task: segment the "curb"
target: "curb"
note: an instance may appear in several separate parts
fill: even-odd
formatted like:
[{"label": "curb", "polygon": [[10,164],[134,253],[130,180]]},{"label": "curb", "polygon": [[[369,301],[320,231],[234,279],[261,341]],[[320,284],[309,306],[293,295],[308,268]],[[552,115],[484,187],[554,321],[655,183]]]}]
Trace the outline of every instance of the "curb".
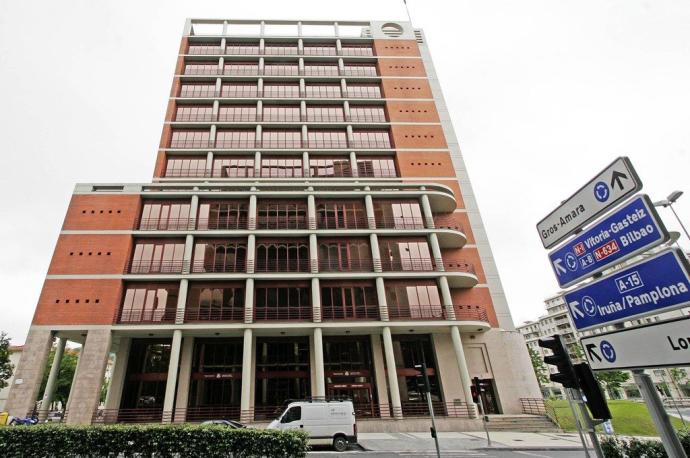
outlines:
[{"label": "curb", "polygon": [[555,446],[547,447],[549,446],[541,447],[532,447],[528,446],[524,447],[511,447],[508,446],[504,447],[483,447],[473,448],[470,450],[493,451],[581,451],[585,449],[581,446],[565,446],[559,447]]}]

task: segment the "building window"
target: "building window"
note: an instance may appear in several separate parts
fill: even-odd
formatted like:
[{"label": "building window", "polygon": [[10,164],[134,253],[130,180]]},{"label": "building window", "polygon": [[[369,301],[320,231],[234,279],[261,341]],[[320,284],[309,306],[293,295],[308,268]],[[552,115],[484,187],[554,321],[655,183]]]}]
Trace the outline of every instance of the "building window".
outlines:
[{"label": "building window", "polygon": [[317,56],[336,56],[336,49],[335,45],[325,44],[305,44],[303,50],[304,48],[304,55]]},{"label": "building window", "polygon": [[265,84],[263,96],[267,98],[300,98],[299,84],[282,83],[282,84],[273,83],[271,84]]},{"label": "building window", "polygon": [[345,131],[310,130],[308,133],[308,148],[347,148],[347,136]]},{"label": "building window", "polygon": [[340,85],[336,84],[319,84],[314,83],[306,85],[306,96],[310,98],[342,98]]},{"label": "building window", "polygon": [[213,117],[212,112],[212,106],[187,106],[183,105],[177,107],[175,121],[186,121],[195,122],[208,121],[212,121]]},{"label": "building window", "polygon": [[197,243],[195,247],[193,266],[192,271],[196,273],[215,272],[245,272],[247,248],[245,240],[210,240]]},{"label": "building window", "polygon": [[188,54],[199,55],[213,55],[221,53],[221,47],[216,43],[212,44],[191,44],[188,50]]},{"label": "building window", "polygon": [[188,63],[185,65],[185,69],[184,73],[187,75],[214,75],[219,74],[219,68],[217,62],[213,62],[209,63]]},{"label": "building window", "polygon": [[180,158],[169,158],[167,161],[165,175],[167,177],[204,177],[206,174],[206,159]]},{"label": "building window", "polygon": [[385,109],[380,106],[354,106],[350,105],[350,120],[354,122],[360,122],[373,123],[386,122]]},{"label": "building window", "polygon": [[254,413],[255,419],[269,419],[275,418],[275,412],[288,399],[306,399],[310,394],[310,365],[309,340],[304,337],[291,337],[287,338],[273,337],[257,337],[256,350],[255,408]]},{"label": "building window", "polygon": [[331,319],[360,319],[379,320],[379,308],[377,298],[376,288],[369,282],[355,282],[347,285],[339,284],[333,284],[325,282],[321,288],[322,318],[326,320]]},{"label": "building window", "polygon": [[406,319],[442,319],[444,315],[437,286],[433,281],[423,282],[418,281],[417,284],[390,282],[386,282],[386,296],[390,317]]},{"label": "building window", "polygon": [[261,176],[264,177],[280,178],[297,177],[302,177],[303,175],[302,158],[272,158],[262,157],[261,164]]},{"label": "building window", "polygon": [[326,392],[329,397],[352,400],[355,412],[357,418],[373,417],[377,415],[375,404],[376,399],[375,380],[371,352],[371,343],[367,336],[330,336],[323,339],[324,353],[324,366],[326,381]]},{"label": "building window", "polygon": [[276,241],[264,240],[257,244],[255,260],[255,271],[260,272],[305,272],[309,271],[309,250],[308,245],[305,241],[290,239],[285,239],[281,242]]},{"label": "building window", "polygon": [[377,228],[390,228],[413,229],[419,229],[424,228],[424,223],[420,206],[417,201],[397,202],[379,201],[375,203],[375,210],[376,224]]},{"label": "building window", "polygon": [[343,45],[341,54],[344,56],[373,56],[373,50],[370,45]]},{"label": "building window", "polygon": [[197,84],[183,83],[181,87],[180,97],[214,97],[216,94],[215,85],[211,84]]},{"label": "building window", "polygon": [[215,158],[213,164],[213,176],[226,178],[229,177],[237,178],[254,177],[254,158],[231,157],[233,158]]},{"label": "building window", "polygon": [[253,122],[257,120],[257,111],[255,105],[219,105],[218,121],[225,122]]},{"label": "building window", "polygon": [[292,121],[300,121],[300,106],[277,106],[265,105],[263,108],[263,121],[270,121],[281,122]]},{"label": "building window", "polygon": [[307,121],[314,122],[344,122],[344,115],[343,108],[339,106],[307,106]]},{"label": "building window", "polygon": [[226,63],[224,67],[224,74],[229,75],[258,75],[259,68],[258,63],[245,63],[233,62],[231,63]]},{"label": "building window", "polygon": [[360,148],[391,148],[390,137],[388,131],[368,130],[362,131],[353,131],[353,146]]},{"label": "building window", "polygon": [[436,370],[437,366],[430,337],[429,335],[418,335],[416,336],[394,336],[393,344],[396,355],[400,355],[400,361],[396,361],[398,377],[405,379],[401,384],[401,397],[403,414],[413,415],[428,414],[428,410],[426,398],[426,393],[421,391],[416,376],[418,372],[414,367],[423,363],[427,365],[427,372],[431,389],[430,393],[435,410],[444,411],[444,407]]},{"label": "building window", "polygon": [[244,130],[234,129],[232,130],[218,130],[216,134],[216,148],[254,148],[256,145],[256,130]]},{"label": "building window", "polygon": [[301,137],[301,130],[264,130],[262,134],[262,146],[265,148],[300,148],[302,144]]},{"label": "building window", "polygon": [[143,208],[139,225],[139,230],[185,230],[190,228],[190,202],[145,202]]},{"label": "building window", "polygon": [[295,44],[269,43],[266,43],[264,50],[265,49],[264,53],[267,55],[298,55],[298,46]]},{"label": "building window", "polygon": [[258,86],[254,83],[224,83],[221,88],[221,97],[236,97],[240,98],[245,97],[257,97],[258,91]]},{"label": "building window", "polygon": [[362,76],[367,77],[371,76],[373,77],[377,76],[376,66],[368,64],[346,64],[344,67],[344,75],[349,76]]},{"label": "building window", "polygon": [[259,55],[259,44],[237,43],[228,43],[226,46],[226,54],[237,55]]},{"label": "building window", "polygon": [[347,96],[353,98],[381,98],[381,92],[379,84],[363,84],[359,83],[357,84],[348,84],[347,89]]},{"label": "building window", "polygon": [[185,312],[185,321],[202,321],[207,320],[230,321],[240,321],[244,319],[244,298],[245,292],[242,284],[210,283],[201,285],[194,284],[190,287]]},{"label": "building window", "polygon": [[298,65],[294,64],[284,63],[270,63],[265,65],[264,70],[264,75],[269,76],[294,76],[298,75]]},{"label": "building window", "polygon": [[248,211],[246,203],[234,201],[213,201],[209,202],[202,202],[199,206],[199,217],[197,226],[199,230],[230,230],[247,229],[247,223]]},{"label": "building window", "polygon": [[126,286],[124,298],[120,316],[120,322],[167,322],[174,321],[178,298],[178,287],[174,284],[158,284],[148,285],[134,283]]},{"label": "building window", "polygon": [[357,161],[358,175],[361,177],[370,177],[383,178],[396,177],[397,175],[394,158],[358,158]]},{"label": "building window", "polygon": [[352,176],[349,158],[319,158],[309,157],[310,173],[310,177],[348,177]]},{"label": "building window", "polygon": [[389,271],[430,271],[434,270],[434,264],[430,252],[428,244],[425,240],[400,240],[394,239],[394,240],[382,238],[380,242],[381,261],[383,269]]},{"label": "building window", "polygon": [[191,386],[189,390],[189,401],[186,407],[186,420],[194,422],[220,418],[238,420],[240,416],[241,382],[243,347],[243,342],[241,338],[217,338],[207,339],[195,338],[194,347],[191,380]]},{"label": "building window", "polygon": [[337,64],[305,64],[304,69],[304,74],[307,76],[339,76],[339,71]]},{"label": "building window", "polygon": [[180,242],[146,240],[148,241],[137,241],[134,248],[134,253],[130,269],[130,273],[181,273],[183,264],[184,243]]},{"label": "building window", "polygon": [[317,218],[318,228],[323,229],[363,229],[368,227],[366,216],[366,211],[363,205],[360,201],[324,201],[317,204]]},{"label": "building window", "polygon": [[367,240],[349,239],[338,239],[322,241],[319,245],[318,253],[319,265],[319,270],[324,272],[353,271],[372,271],[371,249]]},{"label": "building window", "polygon": [[210,130],[173,130],[170,146],[172,148],[203,148],[211,146],[210,137]]},{"label": "building window", "polygon": [[171,344],[170,339],[155,340],[151,339],[132,339],[120,409],[146,409],[144,421],[160,421],[162,417],[162,410],[166,387],[167,374],[170,357]]}]

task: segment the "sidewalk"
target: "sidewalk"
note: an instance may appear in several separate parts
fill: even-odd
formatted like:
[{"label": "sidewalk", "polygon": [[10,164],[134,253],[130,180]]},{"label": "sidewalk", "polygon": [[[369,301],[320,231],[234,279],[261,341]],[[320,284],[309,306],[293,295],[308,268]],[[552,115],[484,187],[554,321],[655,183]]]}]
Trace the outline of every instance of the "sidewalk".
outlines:
[{"label": "sidewalk", "polygon": [[[499,431],[501,432],[490,432],[492,444],[491,449],[505,450],[581,450],[582,446],[578,434],[568,433],[528,433]],[[419,452],[435,450],[434,440],[430,436],[429,432],[422,433],[358,433],[358,442],[361,447],[368,451],[409,452]],[[440,432],[438,434],[441,450],[453,451],[458,450],[478,450],[487,449],[486,433],[482,432]]]}]

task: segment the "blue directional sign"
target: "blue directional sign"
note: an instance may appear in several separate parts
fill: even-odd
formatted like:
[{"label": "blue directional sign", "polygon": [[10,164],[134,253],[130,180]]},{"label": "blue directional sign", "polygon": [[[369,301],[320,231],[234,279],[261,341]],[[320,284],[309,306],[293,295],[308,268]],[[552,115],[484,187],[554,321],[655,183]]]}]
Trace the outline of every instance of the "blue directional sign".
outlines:
[{"label": "blue directional sign", "polygon": [[564,288],[574,284],[611,266],[668,240],[669,236],[652,203],[647,195],[639,195],[617,210],[549,254],[551,264],[560,286]]},{"label": "blue directional sign", "polygon": [[567,304],[575,326],[580,331],[603,326],[669,310],[680,308],[690,303],[690,265],[680,249],[666,249],[653,256],[603,278],[587,284],[563,295]]}]

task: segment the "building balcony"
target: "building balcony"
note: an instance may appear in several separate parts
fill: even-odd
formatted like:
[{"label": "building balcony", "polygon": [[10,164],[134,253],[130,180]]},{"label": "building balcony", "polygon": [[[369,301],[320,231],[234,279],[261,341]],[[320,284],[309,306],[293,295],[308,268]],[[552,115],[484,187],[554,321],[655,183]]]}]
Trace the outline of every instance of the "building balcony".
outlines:
[{"label": "building balcony", "polygon": [[254,272],[261,273],[303,273],[310,272],[311,268],[309,259],[260,259],[255,261],[254,266]]},{"label": "building balcony", "polygon": [[388,314],[390,320],[443,320],[447,319],[445,307],[441,305],[404,305],[388,304]]},{"label": "building balcony", "polygon": [[351,320],[355,321],[359,320],[366,321],[380,321],[380,314],[379,305],[335,305],[333,306],[322,306],[321,311],[322,320],[329,321],[346,321]]},{"label": "building balcony", "polygon": [[434,260],[427,258],[407,258],[405,259],[381,259],[381,266],[383,271],[390,272],[390,271],[399,272],[403,271],[422,272],[435,271],[436,269]]},{"label": "building balcony", "polygon": [[334,260],[328,259],[319,259],[319,272],[373,272],[373,263],[371,259],[338,259]]},{"label": "building balcony", "polygon": [[375,219],[375,224],[377,229],[426,229],[425,219],[421,217],[413,217],[391,216],[378,215]]},{"label": "building balcony", "polygon": [[227,46],[225,49],[218,45],[200,45],[190,44],[186,54],[193,56],[220,56],[224,55],[231,56],[257,56],[261,55],[272,56],[290,56],[343,57],[375,57],[374,51],[372,47],[367,45],[354,45],[344,46],[339,50],[334,46],[319,46],[317,47],[305,45],[300,53],[298,46],[264,46],[263,53],[258,45],[252,46]]},{"label": "building balcony", "polygon": [[311,321],[313,317],[313,311],[312,306],[269,306],[255,305],[254,310],[253,317],[255,321]]},{"label": "building balcony", "polygon": [[[372,141],[362,142],[358,141],[334,140],[309,140],[305,142],[300,140],[226,140],[220,139],[215,141],[207,140],[171,140],[169,147],[177,149],[253,149],[257,148],[266,149],[301,149],[306,148],[314,150],[325,149],[391,149],[392,145],[386,141],[376,142]],[[395,171],[390,171],[391,177],[396,177]],[[365,170],[361,175],[366,176],[368,175]],[[386,171],[378,174],[381,175],[387,175]]]},{"label": "building balcony", "polygon": [[214,306],[199,306],[185,309],[184,318],[185,323],[190,322],[220,321],[227,322],[243,322],[245,318],[245,309],[243,306],[235,307],[228,307],[222,306],[218,307]]},{"label": "building balcony", "polygon": [[142,218],[135,222],[134,229],[144,231],[181,231],[194,230],[196,222],[193,218],[169,218],[165,219],[157,218]]},{"label": "building balcony", "polygon": [[176,318],[176,309],[172,308],[167,308],[163,309],[152,309],[145,310],[141,309],[125,310],[120,310],[118,315],[116,318],[116,322],[120,324],[145,324],[168,323],[174,323]]},{"label": "building balcony", "polygon": [[191,273],[242,273],[246,272],[246,260],[238,258],[229,262],[209,262],[201,260],[192,262]]},{"label": "building balcony", "polygon": [[189,263],[181,260],[170,261],[156,260],[145,260],[143,261],[131,261],[125,266],[124,273],[135,274],[180,274],[189,268]]},{"label": "building balcony", "polygon": [[248,219],[243,217],[237,218],[224,218],[211,219],[201,218],[198,220],[196,230],[221,230],[225,231],[232,230],[248,230]]},{"label": "building balcony", "polygon": [[489,322],[488,314],[484,306],[468,305],[454,305],[453,308],[456,320],[461,321],[472,321]]},{"label": "building balcony", "polygon": [[286,217],[271,217],[259,216],[257,219],[256,228],[259,230],[285,230],[304,229],[308,229],[308,223],[306,215],[302,216]]},{"label": "building balcony", "polygon": [[340,229],[343,230],[353,229],[358,230],[364,230],[369,229],[369,221],[363,214],[362,215],[350,217],[333,217],[317,218],[317,229],[334,230]]}]

